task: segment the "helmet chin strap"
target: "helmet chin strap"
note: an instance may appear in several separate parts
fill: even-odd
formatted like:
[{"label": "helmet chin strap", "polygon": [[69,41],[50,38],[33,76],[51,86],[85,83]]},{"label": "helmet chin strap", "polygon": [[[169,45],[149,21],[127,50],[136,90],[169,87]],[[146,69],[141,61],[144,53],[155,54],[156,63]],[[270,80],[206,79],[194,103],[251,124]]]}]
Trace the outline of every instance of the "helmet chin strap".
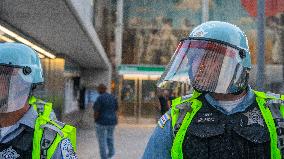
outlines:
[{"label": "helmet chin strap", "polygon": [[[228,95],[238,96],[242,94],[243,92],[247,90],[248,86],[246,86],[245,89],[242,89],[238,91],[233,93],[224,94],[222,94],[227,96]],[[221,94],[219,93],[211,92],[207,91],[203,91],[195,88],[194,87],[195,91],[199,92],[203,94],[205,94],[209,93],[213,95],[214,94]]]},{"label": "helmet chin strap", "polygon": [[[226,94],[238,95],[242,94],[244,91],[248,89],[248,85],[246,85],[246,86],[235,92],[229,93]],[[211,93],[215,93],[217,92],[214,92],[206,91],[199,89],[195,87],[193,87],[195,91],[196,89],[196,91],[204,94]],[[218,94],[219,94],[221,93],[217,93]]]},{"label": "helmet chin strap", "polygon": [[246,89],[243,89],[236,92],[232,93],[229,93],[235,95],[240,95],[242,93],[244,93],[242,92]]},{"label": "helmet chin strap", "polygon": [[30,107],[30,105],[26,102],[25,106],[22,108],[13,112],[4,113],[0,113],[0,128],[5,127],[7,127],[13,125],[19,121],[29,109]]}]

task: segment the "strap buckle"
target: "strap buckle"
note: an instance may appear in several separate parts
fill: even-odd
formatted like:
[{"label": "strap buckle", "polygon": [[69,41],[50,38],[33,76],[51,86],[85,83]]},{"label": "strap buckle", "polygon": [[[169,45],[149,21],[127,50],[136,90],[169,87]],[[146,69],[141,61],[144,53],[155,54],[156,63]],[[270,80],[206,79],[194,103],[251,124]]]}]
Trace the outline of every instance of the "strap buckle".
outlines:
[{"label": "strap buckle", "polygon": [[275,121],[276,130],[278,138],[278,147],[281,151],[281,155],[282,153],[284,156],[284,119],[282,118],[277,118],[273,121]]}]

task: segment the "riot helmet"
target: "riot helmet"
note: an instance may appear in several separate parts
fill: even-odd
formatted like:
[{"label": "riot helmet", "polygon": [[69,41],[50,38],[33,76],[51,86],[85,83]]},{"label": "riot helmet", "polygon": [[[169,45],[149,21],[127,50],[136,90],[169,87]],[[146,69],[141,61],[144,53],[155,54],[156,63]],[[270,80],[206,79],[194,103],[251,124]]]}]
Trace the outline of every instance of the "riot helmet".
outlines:
[{"label": "riot helmet", "polygon": [[248,74],[251,67],[251,59],[247,39],[244,33],[236,26],[226,22],[214,21],[210,21],[202,24],[193,29],[188,38],[182,39],[179,44],[165,71],[158,82],[158,87],[164,87],[175,81],[184,82],[188,82],[195,90],[202,92],[210,92],[226,94],[239,92],[245,89],[248,84]]},{"label": "riot helmet", "polygon": [[34,50],[27,46],[23,44],[17,43],[0,43],[0,103],[0,113],[6,113],[16,111],[24,107],[26,103],[30,93],[33,84],[38,84],[43,82],[42,68],[38,54]]}]

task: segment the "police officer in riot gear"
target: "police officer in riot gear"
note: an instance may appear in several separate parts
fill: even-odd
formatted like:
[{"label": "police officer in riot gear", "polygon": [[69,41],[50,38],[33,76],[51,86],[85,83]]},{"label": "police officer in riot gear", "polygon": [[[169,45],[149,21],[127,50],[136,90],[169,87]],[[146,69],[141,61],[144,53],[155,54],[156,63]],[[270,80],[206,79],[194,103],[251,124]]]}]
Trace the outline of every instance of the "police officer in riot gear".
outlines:
[{"label": "police officer in riot gear", "polygon": [[213,159],[228,158],[232,159],[247,158],[267,158],[280,159],[284,153],[283,134],[284,96],[276,94],[260,92],[252,90],[248,84],[249,72],[251,68],[251,62],[247,39],[244,33],[236,26],[229,23],[217,21],[210,21],[197,26],[190,34],[188,38],[182,40],[178,46],[174,55],[158,83],[159,88],[167,86],[169,82],[178,81],[185,81],[184,72],[187,72],[187,78],[194,89],[193,94],[186,96],[177,98],[172,101],[172,109],[162,116],[158,123],[158,125],[151,137],[145,150],[143,157],[145,159],[163,159],[170,158],[179,159],[183,158],[200,159]]},{"label": "police officer in riot gear", "polygon": [[43,82],[43,78],[42,69],[39,57],[35,51],[26,45],[17,43],[0,43],[0,159],[25,159],[29,158],[38,159],[77,158],[75,153],[76,145],[76,129],[69,125],[57,121],[52,109],[52,104],[38,99],[31,95],[32,88]]}]

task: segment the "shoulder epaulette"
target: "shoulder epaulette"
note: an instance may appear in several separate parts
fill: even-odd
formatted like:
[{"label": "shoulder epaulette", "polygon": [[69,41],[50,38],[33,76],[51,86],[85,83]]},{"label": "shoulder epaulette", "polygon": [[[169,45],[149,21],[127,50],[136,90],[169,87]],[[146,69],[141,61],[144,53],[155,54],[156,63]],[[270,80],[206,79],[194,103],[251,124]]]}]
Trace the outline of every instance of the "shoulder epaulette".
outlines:
[{"label": "shoulder epaulette", "polygon": [[190,110],[191,107],[189,106],[191,106],[190,101],[190,100],[193,96],[193,94],[189,94],[189,95],[182,96],[181,99],[180,103],[175,106],[176,109],[183,110]]},{"label": "shoulder epaulette", "polygon": [[197,98],[201,95],[203,94],[196,91],[193,91],[193,93],[185,96],[179,97],[172,101],[172,108],[171,112],[172,122],[172,126],[174,129],[174,125],[175,127],[177,121],[180,117],[180,110],[184,111],[185,112],[189,111],[191,108],[191,101],[192,101]]},{"label": "shoulder epaulette", "polygon": [[271,99],[280,100],[284,100],[284,95],[274,93],[270,92],[265,93],[265,92],[254,91],[254,92],[256,95],[256,96],[266,99]]},{"label": "shoulder epaulette", "polygon": [[265,94],[265,98],[267,99],[266,104],[267,106],[272,105],[277,105],[281,106],[279,105],[284,105],[284,100],[282,99],[281,98],[281,94],[277,94],[269,92]]},{"label": "shoulder epaulette", "polygon": [[191,98],[192,96],[193,98],[193,94],[189,94],[189,95],[182,96],[181,99],[183,101],[184,101]]},{"label": "shoulder epaulette", "polygon": [[48,103],[41,100],[37,100],[34,104],[36,104],[37,108],[36,112],[37,111],[39,113],[43,113],[44,111],[45,104]]},{"label": "shoulder epaulette", "polygon": [[270,110],[274,119],[281,119],[283,118],[280,110],[281,105],[284,105],[284,100],[281,99],[281,95],[280,94],[270,93],[266,93],[267,100],[266,101],[266,106],[269,107]]},{"label": "shoulder epaulette", "polygon": [[266,95],[267,98],[277,99],[281,99],[281,94],[271,93],[272,92],[267,92]]},{"label": "shoulder epaulette", "polygon": [[57,133],[62,137],[65,135],[63,133],[60,129],[60,128],[55,125],[52,124],[52,123],[49,123],[42,125],[39,127],[45,130],[46,129],[55,131]]}]

